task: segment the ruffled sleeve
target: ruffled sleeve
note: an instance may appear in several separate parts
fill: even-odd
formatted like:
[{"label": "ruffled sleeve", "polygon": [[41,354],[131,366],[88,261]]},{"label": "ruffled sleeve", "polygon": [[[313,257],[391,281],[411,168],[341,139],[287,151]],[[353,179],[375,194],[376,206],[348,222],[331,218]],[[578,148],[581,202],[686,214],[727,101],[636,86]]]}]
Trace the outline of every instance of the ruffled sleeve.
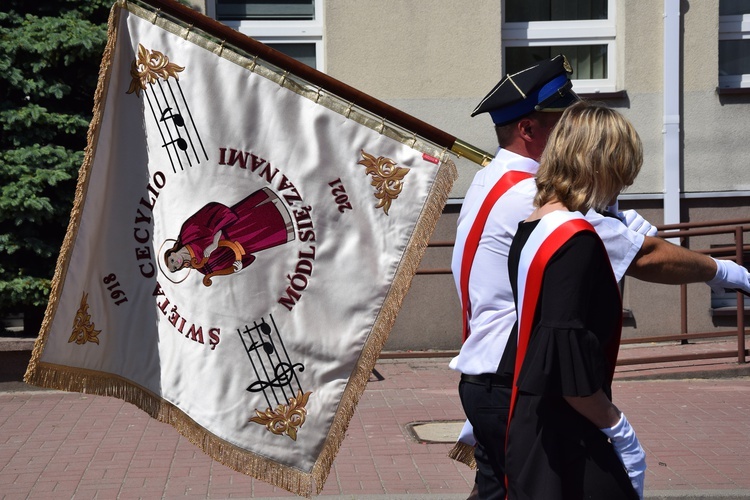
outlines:
[{"label": "ruffled sleeve", "polygon": [[598,340],[592,332],[584,329],[569,329],[538,326],[533,333],[518,381],[519,389],[525,392],[540,395],[575,396],[588,396],[602,388],[605,380],[606,366],[605,357]]},{"label": "ruffled sleeve", "polygon": [[588,396],[603,388],[609,394],[608,374],[611,368],[605,354],[608,342],[619,341],[619,319],[617,315],[622,313],[619,293],[611,276],[611,268],[603,247],[595,234],[587,232],[576,235],[557,252],[545,270],[535,321],[525,358],[517,382],[520,390],[531,394],[551,396]]}]

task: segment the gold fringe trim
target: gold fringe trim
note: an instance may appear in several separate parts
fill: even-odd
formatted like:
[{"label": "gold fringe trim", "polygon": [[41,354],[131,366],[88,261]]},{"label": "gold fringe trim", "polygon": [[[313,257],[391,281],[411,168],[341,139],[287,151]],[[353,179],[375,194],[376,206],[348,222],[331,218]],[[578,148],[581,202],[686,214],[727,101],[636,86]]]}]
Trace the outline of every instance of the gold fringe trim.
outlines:
[{"label": "gold fringe trim", "polygon": [[453,183],[457,177],[457,168],[451,159],[444,158],[422,211],[418,219],[381,310],[368,337],[341,399],[325,444],[312,472],[316,488],[316,494],[320,493],[342,442],[356,407],[392,328],[404,298],[410,287],[431,236],[448,198]]},{"label": "gold fringe trim", "polygon": [[276,462],[238,447],[214,435],[198,424],[178,408],[145,388],[119,376],[89,370],[39,362],[31,375],[27,374],[27,383],[47,388],[113,397],[130,403],[141,409],[154,419],[172,426],[183,436],[213,459],[236,471],[256,478],[301,496],[310,497],[313,490],[313,475]]},{"label": "gold fringe trim", "polygon": [[466,465],[472,469],[476,469],[477,466],[474,455],[474,447],[465,443],[458,441],[448,453],[448,457]]},{"label": "gold fringe trim", "polygon": [[[237,447],[208,432],[175,406],[146,389],[114,375],[46,363],[40,361],[62,290],[63,280],[68,268],[74,243],[79,229],[102,117],[114,52],[120,9],[125,8],[142,17],[148,11],[123,0],[118,0],[110,12],[108,24],[108,41],[103,55],[95,97],[93,116],[88,132],[84,160],[81,167],[70,221],[56,267],[47,309],[24,379],[27,383],[47,388],[115,397],[135,405],[157,420],[171,425],[191,442],[217,461],[237,471],[264,481],[298,495],[308,497],[321,492],[355,410],[394,323],[404,298],[410,286],[457,176],[457,169],[446,150],[426,141],[418,140],[413,133],[404,131],[374,116],[287,74],[282,76],[251,59],[225,48],[220,55],[249,67],[252,62],[253,70],[319,103],[414,149],[440,159],[441,163],[424,207],[418,219],[383,305],[344,392],[322,450],[310,473],[281,464]],[[158,15],[154,21],[157,25],[204,47],[219,44],[210,41],[210,36],[182,28]]]},{"label": "gold fringe trim", "polygon": [[34,346],[24,379],[27,383],[33,377],[48,335],[52,319],[55,315],[63,285],[64,278],[67,272],[75,240],[80,226],[83,209],[83,205],[87,191],[102,118],[115,46],[120,9],[116,4],[111,8],[108,19],[107,41],[103,54],[98,77],[98,81],[94,96],[93,116],[87,132],[87,145],[84,151],[84,158],[80,168],[73,206],[70,219],[57,261],[47,306],[39,334]]}]

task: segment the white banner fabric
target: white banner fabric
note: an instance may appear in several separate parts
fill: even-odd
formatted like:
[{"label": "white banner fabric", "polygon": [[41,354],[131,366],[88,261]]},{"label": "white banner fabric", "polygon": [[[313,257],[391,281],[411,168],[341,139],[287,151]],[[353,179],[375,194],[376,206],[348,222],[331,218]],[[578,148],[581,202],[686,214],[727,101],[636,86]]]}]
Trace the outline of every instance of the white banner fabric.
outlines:
[{"label": "white banner fabric", "polygon": [[138,405],[151,415],[174,426],[217,461],[306,497],[320,492],[355,407],[388,334],[457,173],[447,154],[427,154],[285,87],[284,80],[261,75],[260,62],[231,52],[187,28],[181,37],[170,23],[141,8],[116,5],[113,9],[86,159],[81,169],[76,202],[56,273],[48,309],[25,379],[36,385],[119,397]]}]

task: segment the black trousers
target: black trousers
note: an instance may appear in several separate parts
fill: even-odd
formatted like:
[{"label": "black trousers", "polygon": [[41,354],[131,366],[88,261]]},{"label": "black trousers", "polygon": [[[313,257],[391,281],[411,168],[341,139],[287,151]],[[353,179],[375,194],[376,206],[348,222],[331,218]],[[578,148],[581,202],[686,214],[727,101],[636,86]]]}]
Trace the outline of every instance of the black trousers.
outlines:
[{"label": "black trousers", "polygon": [[477,464],[476,483],[480,500],[504,500],[506,495],[505,478],[505,444],[511,395],[510,384],[499,384],[491,383],[488,375],[486,383],[462,380],[459,385],[459,394],[464,411],[469,421],[473,425],[474,436],[477,442],[475,449],[475,459]]}]

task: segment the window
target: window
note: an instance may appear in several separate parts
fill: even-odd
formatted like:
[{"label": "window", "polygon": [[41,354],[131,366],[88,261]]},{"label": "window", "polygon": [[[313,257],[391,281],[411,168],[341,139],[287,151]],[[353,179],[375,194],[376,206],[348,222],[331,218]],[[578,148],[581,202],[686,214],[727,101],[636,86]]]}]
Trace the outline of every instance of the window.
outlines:
[{"label": "window", "polygon": [[719,7],[719,88],[735,88],[750,87],[750,0],[720,0]]},{"label": "window", "polygon": [[209,7],[208,14],[225,24],[316,69],[323,70],[323,0],[217,0],[208,3]]},{"label": "window", "polygon": [[539,61],[560,54],[565,55],[573,70],[572,78],[575,92],[582,93],[615,92],[615,81],[616,60],[615,39],[615,0],[525,0],[521,1],[505,0],[503,13],[504,17],[502,26],[504,73],[513,73],[535,64]]}]

